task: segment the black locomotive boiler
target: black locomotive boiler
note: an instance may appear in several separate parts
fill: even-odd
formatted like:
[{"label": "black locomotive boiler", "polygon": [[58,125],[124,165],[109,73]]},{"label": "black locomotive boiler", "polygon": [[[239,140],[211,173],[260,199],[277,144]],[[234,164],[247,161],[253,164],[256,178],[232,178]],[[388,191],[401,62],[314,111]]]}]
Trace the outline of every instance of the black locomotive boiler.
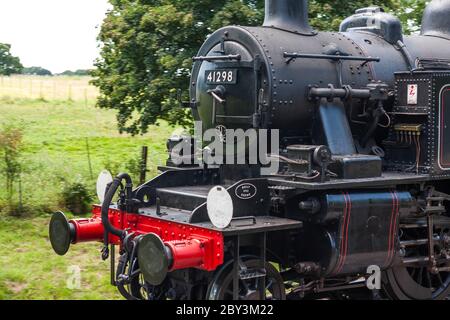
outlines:
[{"label": "black locomotive boiler", "polygon": [[[112,282],[127,299],[290,299],[307,298],[365,289],[369,270],[381,269],[381,286],[372,296],[393,299],[445,299],[450,290],[450,113],[446,107],[450,98],[450,0],[434,0],[425,9],[420,35],[403,35],[400,20],[377,7],[363,8],[343,21],[338,32],[318,32],[308,24],[308,0],[266,0],[266,15],[263,27],[230,26],[218,30],[208,37],[194,60],[190,89],[190,101],[182,105],[191,108],[196,120],[201,121],[203,128],[279,131],[279,150],[269,150],[279,161],[279,171],[269,175],[261,174],[262,164],[183,165],[171,158],[158,176],[135,189],[128,174],[121,174],[108,183],[101,205],[94,206],[92,218],[67,221],[63,213],[55,213],[50,223],[50,239],[56,253],[64,255],[72,244],[85,241],[103,241],[102,258],[111,260]],[[178,143],[193,143],[188,137],[172,138],[168,142],[169,151]],[[119,263],[115,262],[116,250],[120,253]],[[118,202],[111,201],[117,192]]]}]

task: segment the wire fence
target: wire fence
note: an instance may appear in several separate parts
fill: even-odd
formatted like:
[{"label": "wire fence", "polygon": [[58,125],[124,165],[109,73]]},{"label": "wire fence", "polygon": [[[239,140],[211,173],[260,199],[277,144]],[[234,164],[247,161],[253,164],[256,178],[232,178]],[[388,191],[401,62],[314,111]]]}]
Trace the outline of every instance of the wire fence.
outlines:
[{"label": "wire fence", "polygon": [[18,75],[12,76],[0,76],[0,96],[4,97],[30,99],[59,100],[88,101],[97,99],[98,94],[98,89],[90,84],[91,77],[85,76],[40,76]]}]

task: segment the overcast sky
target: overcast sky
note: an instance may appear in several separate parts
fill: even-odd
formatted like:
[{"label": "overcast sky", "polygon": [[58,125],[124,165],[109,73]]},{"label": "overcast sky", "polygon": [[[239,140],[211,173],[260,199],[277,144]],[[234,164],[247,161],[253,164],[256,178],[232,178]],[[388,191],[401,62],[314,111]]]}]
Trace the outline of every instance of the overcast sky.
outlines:
[{"label": "overcast sky", "polygon": [[98,27],[101,23],[109,6],[107,0],[0,0],[0,42],[11,44],[13,54],[19,56],[24,66],[40,66],[48,69],[55,73],[70,70],[91,68],[94,60],[98,55],[98,49],[96,38],[99,31]]}]

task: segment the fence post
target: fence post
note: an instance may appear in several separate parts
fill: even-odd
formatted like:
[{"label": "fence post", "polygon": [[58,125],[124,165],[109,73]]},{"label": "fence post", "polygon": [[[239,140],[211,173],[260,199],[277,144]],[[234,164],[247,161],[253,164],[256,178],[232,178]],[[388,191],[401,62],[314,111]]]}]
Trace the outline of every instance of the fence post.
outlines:
[{"label": "fence post", "polygon": [[40,80],[40,90],[39,99],[41,100],[45,100],[44,94],[43,91],[43,82],[44,81]]},{"label": "fence post", "polygon": [[93,178],[93,173],[91,159],[90,155],[90,151],[89,144],[87,136],[85,140],[86,141],[86,145],[88,161],[90,176],[92,180]]},{"label": "fence post", "polygon": [[23,210],[23,200],[22,183],[22,177],[20,173],[19,175],[19,182],[18,180],[19,186],[19,210],[21,214]]},{"label": "fence post", "polygon": [[145,183],[146,182],[147,164],[148,152],[148,148],[147,146],[143,146],[142,149],[141,157],[140,170],[141,168],[140,177],[140,183],[141,185]]},{"label": "fence post", "polygon": [[72,84],[69,84],[68,95],[68,101],[73,101],[72,96]]},{"label": "fence post", "polygon": [[23,93],[22,88],[22,77],[18,76],[19,82],[19,96],[22,98],[26,98],[26,94]]},{"label": "fence post", "polygon": [[57,100],[57,90],[56,88],[57,86],[55,78],[53,78],[53,99],[56,100]]}]

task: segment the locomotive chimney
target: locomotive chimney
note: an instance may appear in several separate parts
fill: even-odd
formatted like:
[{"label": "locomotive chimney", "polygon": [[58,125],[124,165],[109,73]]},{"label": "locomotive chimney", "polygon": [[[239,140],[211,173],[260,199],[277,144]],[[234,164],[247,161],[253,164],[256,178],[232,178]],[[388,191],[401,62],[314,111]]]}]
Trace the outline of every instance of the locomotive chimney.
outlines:
[{"label": "locomotive chimney", "polygon": [[422,22],[421,35],[427,36],[442,37],[440,38],[450,39],[450,23],[449,19],[450,11],[450,1],[446,0],[434,0],[426,6],[424,13]]},{"label": "locomotive chimney", "polygon": [[272,27],[308,35],[316,34],[309,24],[308,11],[308,0],[265,0],[265,18],[263,26],[268,27]]}]

